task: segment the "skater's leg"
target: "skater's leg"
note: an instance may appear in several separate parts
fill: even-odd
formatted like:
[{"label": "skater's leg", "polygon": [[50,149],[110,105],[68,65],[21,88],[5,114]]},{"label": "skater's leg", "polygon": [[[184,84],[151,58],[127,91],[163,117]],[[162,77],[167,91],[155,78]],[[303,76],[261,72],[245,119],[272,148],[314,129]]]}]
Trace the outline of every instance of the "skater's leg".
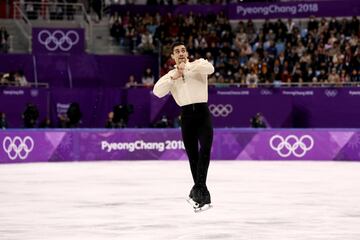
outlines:
[{"label": "skater's leg", "polygon": [[210,114],[208,114],[204,119],[203,123],[199,126],[198,130],[199,142],[200,143],[199,160],[197,166],[197,174],[196,185],[206,187],[206,183],[208,168],[209,167],[211,150],[213,138],[213,131],[212,124],[210,116]]},{"label": "skater's leg", "polygon": [[197,170],[199,155],[199,151],[198,140],[196,134],[197,130],[193,123],[193,119],[191,117],[183,116],[182,117],[181,122],[181,126],[182,136],[186,152],[189,159],[190,167],[192,175],[195,184],[197,177]]},{"label": "skater's leg", "polygon": [[210,193],[209,192],[206,185],[207,175],[210,159],[211,150],[213,138],[213,130],[210,115],[207,108],[204,111],[204,117],[200,119],[200,123],[197,130],[200,145],[199,158],[197,166],[197,177],[195,183],[194,196],[193,200],[200,204],[198,205],[201,207],[205,204],[211,203]]}]

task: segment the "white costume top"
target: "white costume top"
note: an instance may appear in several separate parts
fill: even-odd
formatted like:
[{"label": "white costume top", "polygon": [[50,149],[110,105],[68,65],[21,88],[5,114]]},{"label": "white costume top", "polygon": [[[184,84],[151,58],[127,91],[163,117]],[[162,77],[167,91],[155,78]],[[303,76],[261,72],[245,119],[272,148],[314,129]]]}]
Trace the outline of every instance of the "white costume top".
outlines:
[{"label": "white costume top", "polygon": [[160,98],[166,95],[170,92],[179,106],[190,105],[188,104],[208,102],[208,75],[214,73],[214,68],[212,64],[206,60],[201,58],[192,62],[186,62],[184,71],[183,78],[173,80],[172,78],[175,74],[177,70],[175,69],[172,70],[158,80],[154,87],[153,92],[156,96]]}]

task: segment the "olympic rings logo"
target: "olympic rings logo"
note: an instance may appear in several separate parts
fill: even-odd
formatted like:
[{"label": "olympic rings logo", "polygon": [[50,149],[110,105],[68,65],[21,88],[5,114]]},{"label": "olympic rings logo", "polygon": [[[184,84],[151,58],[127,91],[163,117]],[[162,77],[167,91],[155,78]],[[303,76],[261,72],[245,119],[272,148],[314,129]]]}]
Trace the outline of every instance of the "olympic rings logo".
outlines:
[{"label": "olympic rings logo", "polygon": [[325,89],[325,95],[328,97],[333,97],[337,96],[338,92],[337,90],[331,90],[327,89],[326,91]]},{"label": "olympic rings logo", "polygon": [[8,154],[8,156],[11,160],[15,160],[16,158],[20,158],[21,160],[25,160],[33,149],[34,145],[34,141],[31,137],[27,136],[23,139],[18,136],[14,137],[13,139],[8,136],[4,138],[3,143],[3,147],[4,151]]},{"label": "olympic rings logo", "polygon": [[305,135],[299,138],[294,135],[290,135],[285,138],[285,140],[282,136],[278,135],[275,135],[270,138],[269,144],[272,149],[277,152],[279,156],[284,157],[284,158],[289,156],[292,154],[296,157],[300,158],[302,157],[309,151],[313,148],[314,144],[314,140],[311,136],[307,135]]},{"label": "olympic rings logo", "polygon": [[262,89],[260,93],[262,95],[271,95],[274,93],[270,90],[266,89]]},{"label": "olympic rings logo", "polygon": [[233,110],[233,108],[231,104],[222,105],[222,104],[215,105],[210,103],[209,108],[210,111],[214,117],[227,117]]},{"label": "olympic rings logo", "polygon": [[45,46],[48,51],[55,51],[59,49],[63,51],[69,51],[72,47],[78,43],[80,38],[78,33],[74,30],[70,30],[65,33],[64,31],[58,30],[55,31],[51,33],[49,30],[43,30],[38,33],[38,39],[39,43]]}]

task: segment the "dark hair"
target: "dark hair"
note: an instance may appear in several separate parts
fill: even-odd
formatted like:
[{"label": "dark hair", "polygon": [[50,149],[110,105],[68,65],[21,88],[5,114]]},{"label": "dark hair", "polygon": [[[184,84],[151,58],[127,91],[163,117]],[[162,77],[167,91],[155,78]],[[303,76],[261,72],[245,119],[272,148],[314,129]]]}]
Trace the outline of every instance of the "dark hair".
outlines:
[{"label": "dark hair", "polygon": [[185,46],[186,45],[182,42],[174,42],[171,47],[172,52],[173,52],[175,47],[183,45]]}]

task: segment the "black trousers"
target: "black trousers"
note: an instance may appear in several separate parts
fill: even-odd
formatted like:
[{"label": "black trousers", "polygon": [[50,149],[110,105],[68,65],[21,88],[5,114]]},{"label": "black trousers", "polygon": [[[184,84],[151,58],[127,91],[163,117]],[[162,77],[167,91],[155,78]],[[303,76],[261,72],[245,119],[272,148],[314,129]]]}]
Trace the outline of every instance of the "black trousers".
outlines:
[{"label": "black trousers", "polygon": [[181,107],[181,127],[183,140],[185,147],[185,149],[189,159],[191,171],[195,186],[200,186],[198,187],[206,186],[206,181],[209,164],[210,160],[210,156],[213,138],[213,130],[211,118],[211,115],[208,108],[207,103],[196,103]]}]

